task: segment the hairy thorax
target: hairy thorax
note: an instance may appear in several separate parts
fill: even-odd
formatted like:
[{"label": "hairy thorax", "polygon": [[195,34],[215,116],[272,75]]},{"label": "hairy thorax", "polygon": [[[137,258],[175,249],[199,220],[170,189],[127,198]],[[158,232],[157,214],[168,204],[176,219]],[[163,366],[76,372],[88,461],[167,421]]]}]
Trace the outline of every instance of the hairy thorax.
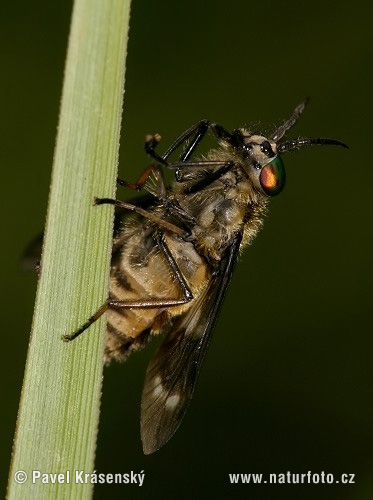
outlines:
[{"label": "hairy thorax", "polygon": [[254,237],[261,225],[267,203],[263,197],[256,194],[249,180],[245,178],[243,172],[239,168],[231,170],[204,190],[186,197],[181,194],[175,198],[186,212],[195,218],[196,224],[192,227],[191,232],[195,242],[195,246],[201,254],[210,259],[218,261],[232,241],[236,234],[245,226],[242,246],[247,245]]}]

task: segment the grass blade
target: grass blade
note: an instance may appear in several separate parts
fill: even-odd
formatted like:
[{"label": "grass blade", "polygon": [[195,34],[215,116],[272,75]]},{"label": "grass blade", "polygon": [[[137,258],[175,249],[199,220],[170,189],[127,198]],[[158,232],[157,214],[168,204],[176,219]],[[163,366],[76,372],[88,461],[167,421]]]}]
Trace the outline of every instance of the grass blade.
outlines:
[{"label": "grass blade", "polygon": [[[41,272],[37,294],[32,330],[18,417],[8,491],[8,499],[29,498],[46,499],[91,498],[92,485],[74,484],[74,470],[89,473],[93,471],[99,412],[105,320],[101,318],[89,331],[70,344],[62,343],[61,336],[71,332],[87,319],[107,298],[113,212],[111,206],[93,207],[93,196],[114,197],[121,117],[130,0],[76,0],[73,12],[50,194]],[[43,473],[64,473],[71,470],[70,484],[32,483],[33,470]],[[14,474],[20,470],[26,472],[29,479],[23,484],[16,484]]]}]

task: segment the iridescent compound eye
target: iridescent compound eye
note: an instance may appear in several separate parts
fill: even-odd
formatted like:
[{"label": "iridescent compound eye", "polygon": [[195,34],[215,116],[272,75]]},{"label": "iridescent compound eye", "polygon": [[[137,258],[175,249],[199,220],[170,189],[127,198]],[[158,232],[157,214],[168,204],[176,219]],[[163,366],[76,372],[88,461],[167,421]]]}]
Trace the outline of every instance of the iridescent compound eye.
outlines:
[{"label": "iridescent compound eye", "polygon": [[285,184],[286,176],[284,165],[282,160],[280,156],[276,156],[273,160],[263,167],[260,174],[259,179],[261,187],[267,196],[273,196],[279,194],[283,189]]}]

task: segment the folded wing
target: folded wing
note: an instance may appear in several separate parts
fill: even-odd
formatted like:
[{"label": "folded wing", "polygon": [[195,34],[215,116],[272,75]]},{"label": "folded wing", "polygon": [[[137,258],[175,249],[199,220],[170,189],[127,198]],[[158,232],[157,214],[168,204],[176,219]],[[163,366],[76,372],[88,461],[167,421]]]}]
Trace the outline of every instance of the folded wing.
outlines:
[{"label": "folded wing", "polygon": [[148,367],[142,398],[141,421],[141,431],[144,453],[149,454],[154,452],[164,445],[173,435],[181,423],[193,394],[198,373],[206,352],[216,320],[218,312],[220,308],[236,262],[242,235],[239,234],[220,262],[204,292],[195,300],[191,308],[176,320]]}]

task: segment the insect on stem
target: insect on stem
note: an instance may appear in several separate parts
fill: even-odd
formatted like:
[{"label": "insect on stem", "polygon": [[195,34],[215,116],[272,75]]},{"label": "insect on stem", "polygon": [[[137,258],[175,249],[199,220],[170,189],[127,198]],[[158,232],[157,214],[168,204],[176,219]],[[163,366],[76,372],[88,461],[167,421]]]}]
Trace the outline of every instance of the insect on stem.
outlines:
[{"label": "insect on stem", "polygon": [[[228,131],[220,125],[206,120],[201,120],[181,134],[161,156],[155,150],[160,140],[160,135],[146,136],[145,149],[154,161],[133,184],[118,178],[118,184],[136,191],[145,188],[154,199],[142,198],[134,204],[109,198],[94,198],[94,205],[110,204],[117,207],[109,291],[107,301],[76,331],[62,338],[67,342],[74,340],[107,311],[107,325],[105,335],[105,361],[124,360],[133,352],[143,348],[150,337],[163,333],[164,340],[148,366],[141,404],[141,435],[145,454],[153,453],[165,444],[177,430],[192,398],[198,374],[204,358],[240,251],[252,242],[262,224],[269,199],[281,192],[285,186],[286,172],[282,157],[285,153],[316,145],[330,145],[348,147],[342,141],[328,138],[301,137],[285,140],[286,133],[295,125],[306,105],[306,99],[296,107],[290,116],[268,137],[243,128]],[[218,141],[217,147],[203,157],[195,156],[196,149],[210,130]],[[175,171],[175,181],[169,186],[165,186],[163,173],[166,168]]]}]

